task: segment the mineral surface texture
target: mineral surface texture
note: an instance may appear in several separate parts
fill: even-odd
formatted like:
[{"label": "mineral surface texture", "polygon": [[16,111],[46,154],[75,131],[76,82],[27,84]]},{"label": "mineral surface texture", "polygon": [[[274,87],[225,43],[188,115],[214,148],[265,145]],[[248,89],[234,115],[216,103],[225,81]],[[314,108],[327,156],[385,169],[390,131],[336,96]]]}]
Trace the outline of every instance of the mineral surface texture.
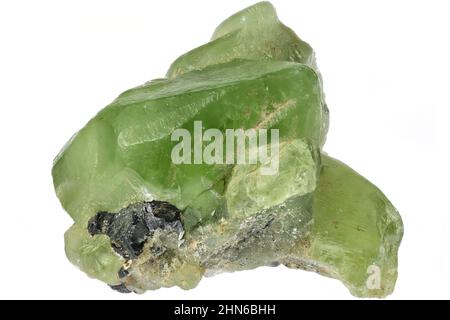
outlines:
[{"label": "mineral surface texture", "polygon": [[165,78],[151,81],[123,93],[85,125],[69,142],[55,159],[52,172],[56,194],[74,222],[65,235],[65,249],[69,260],[90,276],[101,280],[120,292],[142,292],[163,287],[179,286],[184,289],[194,288],[203,276],[267,266],[280,265],[313,271],[341,280],[354,295],[364,297],[384,297],[393,291],[397,276],[397,253],[403,233],[402,221],[396,210],[379,189],[347,166],[322,152],[328,126],[328,110],[324,99],[321,77],[316,66],[313,50],[278,20],[275,9],[269,2],[261,2],[232,16],[219,25],[210,42],[181,56],[173,62]]}]

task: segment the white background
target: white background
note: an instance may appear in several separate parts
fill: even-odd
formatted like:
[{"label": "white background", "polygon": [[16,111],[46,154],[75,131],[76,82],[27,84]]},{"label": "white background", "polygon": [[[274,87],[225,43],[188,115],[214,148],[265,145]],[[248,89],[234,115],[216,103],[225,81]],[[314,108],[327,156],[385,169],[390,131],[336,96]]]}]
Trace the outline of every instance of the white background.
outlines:
[{"label": "white background", "polygon": [[[165,74],[170,63],[179,55],[208,41],[215,27],[229,15],[255,2],[239,0],[207,1],[45,1],[1,1],[0,8],[0,197],[0,298],[219,299],[273,299],[352,298],[346,288],[337,281],[311,273],[283,268],[265,268],[204,279],[196,289],[187,292],[177,288],[164,289],[142,295],[120,295],[96,280],[91,280],[66,260],[63,248],[63,233],[72,223],[61,207],[53,191],[50,172],[53,158],[74,132],[79,129],[99,110],[124,90]],[[380,187],[398,208],[405,223],[405,234],[399,255],[399,276],[395,292],[388,298],[450,298],[450,232],[448,139],[450,72],[449,1],[305,1],[272,0],[282,21],[314,47],[324,80],[325,92],[331,115],[331,124],[325,151],[347,163]]]}]

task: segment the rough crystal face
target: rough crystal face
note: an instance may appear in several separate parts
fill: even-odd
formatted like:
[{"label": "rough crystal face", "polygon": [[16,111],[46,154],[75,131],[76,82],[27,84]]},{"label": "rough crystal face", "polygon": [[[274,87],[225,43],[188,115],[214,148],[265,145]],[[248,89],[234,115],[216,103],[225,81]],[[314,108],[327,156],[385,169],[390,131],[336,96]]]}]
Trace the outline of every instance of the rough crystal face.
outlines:
[{"label": "rough crystal face", "polygon": [[[103,281],[120,292],[141,292],[162,287],[178,286],[185,289],[194,288],[204,275],[248,269],[281,263],[289,267],[315,271],[341,280],[354,295],[382,297],[392,292],[397,276],[397,253],[403,230],[401,219],[393,206],[375,186],[343,164],[321,152],[328,128],[328,113],[312,48],[279,21],[271,3],[262,2],[233,15],[217,28],[210,42],[181,56],[170,67],[166,78],[154,80],[125,92],[100,112],[74,136],[55,159],[52,173],[56,193],[64,208],[75,222],[65,235],[66,253],[70,261],[90,276]],[[261,149],[250,146],[253,138],[269,150],[264,162],[250,161],[253,155],[260,155]],[[228,144],[237,132],[243,133],[244,149]],[[179,129],[190,140],[175,139],[173,133]],[[275,171],[267,174],[267,164],[276,164]],[[182,153],[184,161],[174,161],[174,156]],[[267,134],[252,137],[251,132]]]},{"label": "rough crystal face", "polygon": [[343,163],[326,155],[322,154],[321,172],[318,185],[314,193],[313,215],[314,223],[308,243],[301,242],[295,246],[290,256],[282,261],[286,266],[305,268],[340,280],[348,287],[353,295],[365,297],[383,297],[393,291],[397,275],[397,251],[403,235],[403,228],[401,219],[398,213],[391,203],[379,189]]},{"label": "rough crystal face", "polygon": [[225,63],[237,59],[243,59],[269,61],[271,60],[296,62],[307,65],[315,69],[316,64],[313,50],[308,44],[300,39],[294,32],[279,21],[275,10],[269,2],[262,2],[243,10],[228,18],[217,27],[210,42],[183,55],[173,62],[167,74],[167,78],[173,78],[181,74],[194,70],[200,70],[210,65]]}]

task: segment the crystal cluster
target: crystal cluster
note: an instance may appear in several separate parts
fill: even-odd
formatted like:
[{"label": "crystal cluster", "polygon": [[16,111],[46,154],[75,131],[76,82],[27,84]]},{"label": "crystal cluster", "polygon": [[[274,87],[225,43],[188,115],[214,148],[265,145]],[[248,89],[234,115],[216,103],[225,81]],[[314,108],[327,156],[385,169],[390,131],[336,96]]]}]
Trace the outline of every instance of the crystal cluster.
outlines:
[{"label": "crystal cluster", "polygon": [[[57,197],[75,222],[65,234],[65,249],[69,260],[90,276],[105,282],[120,292],[136,292],[173,286],[189,289],[194,288],[203,276],[280,264],[290,267],[313,271],[341,280],[354,295],[364,297],[384,297],[393,291],[397,275],[397,252],[403,233],[402,221],[396,210],[379,189],[347,166],[322,152],[328,126],[328,112],[322,89],[322,82],[311,47],[278,20],[275,9],[269,2],[261,2],[232,16],[219,25],[210,42],[179,57],[170,67],[165,78],[151,81],[125,92],[100,112],[75,135],[55,159],[52,174]],[[277,129],[279,133],[277,174],[265,175],[261,163],[174,163],[172,153],[178,142],[172,139],[173,130],[182,128],[194,137],[195,142],[204,138],[196,136],[196,125],[200,122],[202,130],[213,129],[223,134],[228,129]]]}]

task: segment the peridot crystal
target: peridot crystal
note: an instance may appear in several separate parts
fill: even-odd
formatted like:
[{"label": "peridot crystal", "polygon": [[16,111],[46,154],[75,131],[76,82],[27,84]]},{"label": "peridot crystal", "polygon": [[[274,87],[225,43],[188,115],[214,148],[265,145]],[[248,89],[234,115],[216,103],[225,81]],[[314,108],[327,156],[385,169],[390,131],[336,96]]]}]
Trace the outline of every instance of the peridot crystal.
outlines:
[{"label": "peridot crystal", "polygon": [[[151,81],[125,92],[100,112],[74,136],[55,159],[52,173],[56,193],[64,208],[75,222],[65,235],[66,253],[70,261],[90,276],[103,281],[121,292],[141,292],[162,287],[178,286],[185,289],[194,288],[204,275],[248,269],[281,263],[289,267],[310,270],[341,280],[354,295],[364,297],[384,297],[393,291],[397,275],[397,252],[403,233],[402,222],[396,210],[379,189],[345,165],[321,152],[328,126],[328,113],[322,89],[322,82],[311,47],[280,22],[272,5],[262,1],[230,17],[217,28],[210,42],[179,57],[171,66],[165,78]],[[245,148],[239,150],[239,133]],[[250,142],[259,142],[256,149]]]}]

